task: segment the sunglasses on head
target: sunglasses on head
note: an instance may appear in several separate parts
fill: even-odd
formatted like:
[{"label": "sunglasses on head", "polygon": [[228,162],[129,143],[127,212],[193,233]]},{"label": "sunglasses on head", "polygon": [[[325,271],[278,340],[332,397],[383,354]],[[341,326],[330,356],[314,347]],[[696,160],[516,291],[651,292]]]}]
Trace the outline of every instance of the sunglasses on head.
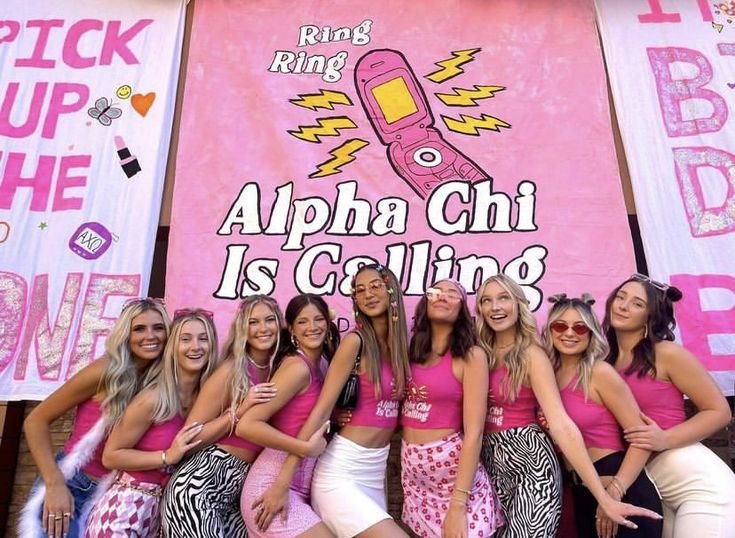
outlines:
[{"label": "sunglasses on head", "polygon": [[639,273],[633,273],[629,278],[640,282],[644,282],[648,283],[655,288],[665,293],[670,287],[668,284],[653,280],[649,276]]},{"label": "sunglasses on head", "polygon": [[213,321],[214,314],[210,311],[198,308],[184,308],[182,309],[178,309],[174,312],[173,317],[174,321],[180,318],[188,316],[197,316],[197,315],[205,317],[211,321]]},{"label": "sunglasses on head", "polygon": [[561,334],[565,333],[570,327],[575,334],[579,336],[583,336],[589,333],[590,329],[585,323],[581,322],[577,322],[571,325],[563,321],[559,320],[554,322],[550,325],[550,329],[555,332]]},{"label": "sunglasses on head", "polygon": [[165,303],[162,298],[148,297],[133,297],[126,300],[123,304],[122,311],[136,304],[146,302],[153,303],[165,307]]}]

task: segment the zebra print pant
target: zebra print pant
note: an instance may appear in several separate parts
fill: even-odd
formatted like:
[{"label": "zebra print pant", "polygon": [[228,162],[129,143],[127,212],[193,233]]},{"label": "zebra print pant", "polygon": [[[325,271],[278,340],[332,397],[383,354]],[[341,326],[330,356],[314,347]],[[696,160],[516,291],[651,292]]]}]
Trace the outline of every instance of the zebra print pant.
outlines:
[{"label": "zebra print pant", "polygon": [[506,524],[497,531],[496,538],[552,538],[556,536],[561,513],[561,474],[558,460],[549,439],[539,426],[533,424],[494,433],[484,436],[481,460],[491,478],[506,518]]},{"label": "zebra print pant", "polygon": [[179,466],[164,491],[162,502],[162,534],[164,538],[247,538],[246,527],[240,512],[240,497],[244,480],[250,465],[215,445],[211,445],[195,454]]}]

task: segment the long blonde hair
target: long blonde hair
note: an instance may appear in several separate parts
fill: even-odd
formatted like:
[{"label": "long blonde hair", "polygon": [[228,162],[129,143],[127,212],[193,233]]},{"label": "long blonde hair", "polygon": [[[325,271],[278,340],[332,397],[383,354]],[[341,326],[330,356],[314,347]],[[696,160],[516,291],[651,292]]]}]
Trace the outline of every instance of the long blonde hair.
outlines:
[{"label": "long blonde hair", "polygon": [[133,319],[147,311],[154,311],[160,314],[164,323],[167,340],[169,335],[170,319],[162,302],[148,298],[133,300],[125,306],[112,328],[105,344],[105,351],[104,356],[108,361],[101,383],[105,393],[101,406],[108,424],[112,426],[119,422],[128,404],[141,387],[147,384],[158,371],[155,367],[160,361],[160,356],[148,367],[143,375],[139,375],[135,362],[129,347],[129,341]]},{"label": "long blonde hair", "polygon": [[199,373],[199,379],[193,395],[195,399],[201,386],[216,368],[219,364],[219,358],[217,336],[211,317],[200,310],[191,310],[185,314],[174,318],[170,331],[170,335],[163,353],[163,358],[156,366],[160,366],[156,375],[149,384],[158,388],[158,400],[154,409],[152,418],[154,423],[161,423],[171,419],[182,413],[182,408],[178,388],[178,368],[177,353],[183,326],[187,321],[198,321],[203,324],[209,343],[206,366]]},{"label": "long blonde hair", "polygon": [[508,373],[502,387],[505,396],[511,401],[515,400],[528,373],[528,358],[527,351],[530,346],[535,345],[541,346],[535,319],[528,305],[528,300],[519,285],[509,277],[501,273],[486,279],[477,290],[476,297],[476,305],[478,337],[479,343],[486,352],[489,358],[489,367],[491,371],[498,366],[498,359],[493,350],[496,339],[495,331],[489,327],[483,316],[480,303],[486,287],[492,283],[496,283],[511,295],[517,315],[514,343],[509,352],[505,355],[504,360]]},{"label": "long blonde hair", "polygon": [[590,294],[585,293],[579,298],[569,298],[564,294],[559,294],[549,297],[549,301],[554,304],[549,313],[543,332],[544,347],[555,371],[561,367],[561,359],[558,350],[554,347],[550,329],[551,325],[570,309],[574,309],[580,316],[585,324],[590,330],[590,342],[576,366],[576,371],[578,378],[574,385],[574,390],[581,386],[586,400],[589,398],[589,394],[593,369],[596,362],[605,359],[609,351],[609,347],[599,322],[591,308],[595,301]]},{"label": "long blonde hair", "polygon": [[355,274],[352,279],[352,299],[356,322],[356,332],[362,337],[363,347],[361,359],[365,365],[367,377],[374,385],[376,398],[381,398],[380,380],[381,376],[381,365],[380,348],[371,319],[360,311],[354,292],[355,279],[361,273],[367,270],[377,271],[385,285],[390,301],[388,310],[383,314],[388,320],[387,346],[389,350],[391,366],[395,382],[395,394],[403,394],[410,369],[408,358],[407,322],[402,293],[400,284],[392,271],[381,264],[374,263],[362,266]]},{"label": "long blonde hair", "polygon": [[223,347],[222,357],[226,360],[232,357],[234,361],[229,387],[230,399],[230,407],[236,409],[239,405],[253,383],[248,374],[248,340],[249,319],[255,306],[262,303],[269,308],[276,317],[278,326],[276,341],[271,351],[269,359],[269,371],[272,375],[274,361],[280,344],[281,331],[285,328],[284,318],[280,308],[274,299],[266,295],[257,294],[246,297],[241,303],[237,313],[231,325],[227,339]]}]

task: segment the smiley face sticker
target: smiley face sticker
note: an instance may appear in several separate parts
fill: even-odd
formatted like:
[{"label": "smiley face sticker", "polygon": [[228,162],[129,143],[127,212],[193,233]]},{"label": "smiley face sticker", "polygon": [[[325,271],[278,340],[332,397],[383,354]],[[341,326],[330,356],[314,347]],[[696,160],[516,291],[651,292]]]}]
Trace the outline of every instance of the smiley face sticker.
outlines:
[{"label": "smiley face sticker", "polygon": [[117,90],[116,94],[118,98],[123,99],[127,99],[131,96],[132,92],[132,87],[129,85],[125,84],[125,85],[120,86]]}]

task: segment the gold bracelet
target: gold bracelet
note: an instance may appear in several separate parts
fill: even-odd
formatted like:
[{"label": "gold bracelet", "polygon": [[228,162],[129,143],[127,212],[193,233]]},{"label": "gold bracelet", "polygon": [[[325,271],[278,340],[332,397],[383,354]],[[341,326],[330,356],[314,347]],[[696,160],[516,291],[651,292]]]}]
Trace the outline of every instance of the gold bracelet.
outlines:
[{"label": "gold bracelet", "polygon": [[166,452],[164,449],[161,453],[161,459],[163,466],[166,466],[167,464]]},{"label": "gold bracelet", "polygon": [[624,487],[622,483],[618,477],[613,475],[611,483],[614,483],[621,493],[622,496],[625,496],[627,490]]},{"label": "gold bracelet", "polygon": [[470,491],[457,487],[454,488],[454,490],[469,496],[470,495]]}]

